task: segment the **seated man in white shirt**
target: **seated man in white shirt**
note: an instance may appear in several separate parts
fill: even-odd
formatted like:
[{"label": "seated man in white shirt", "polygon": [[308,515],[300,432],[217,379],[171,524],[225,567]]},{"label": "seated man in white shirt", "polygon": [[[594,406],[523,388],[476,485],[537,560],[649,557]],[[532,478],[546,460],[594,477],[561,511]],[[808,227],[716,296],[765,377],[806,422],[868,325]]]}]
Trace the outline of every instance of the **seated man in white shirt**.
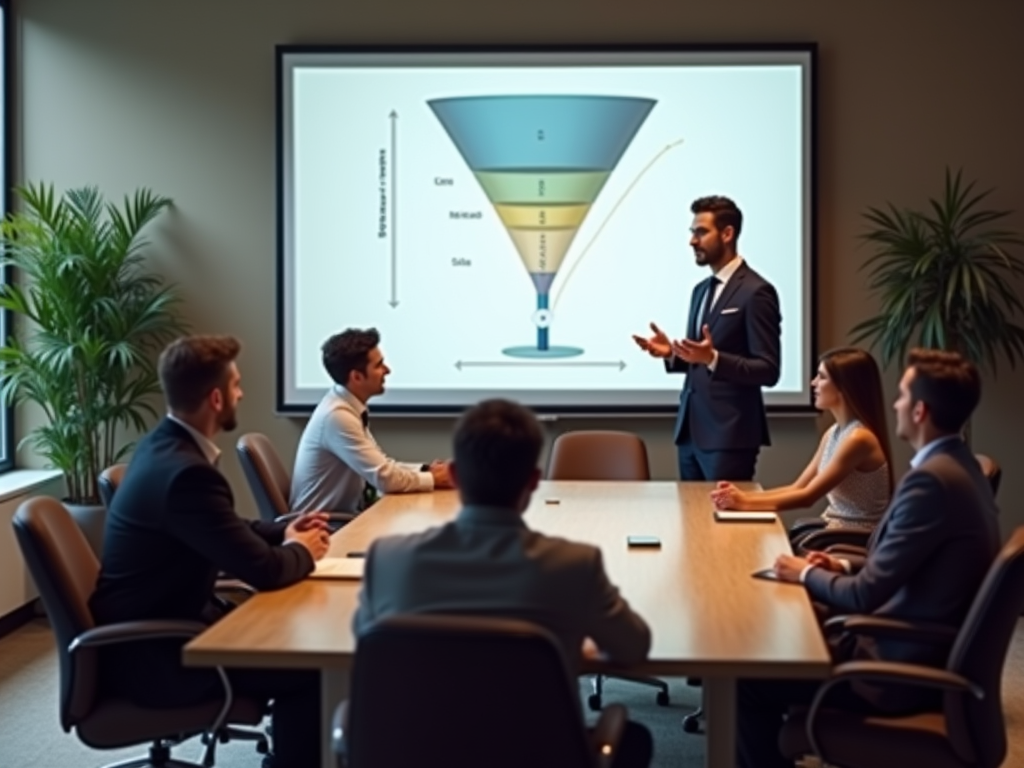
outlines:
[{"label": "seated man in white shirt", "polygon": [[306,426],[299,443],[292,480],[289,506],[294,511],[359,512],[376,493],[428,492],[437,489],[452,487],[445,462],[435,461],[429,464],[412,464],[399,462],[387,456],[374,439],[369,428],[368,400],[384,392],[385,377],[390,373],[379,348],[380,336],[376,329],[350,329],[329,338],[321,348],[324,367],[335,383],[318,405]]}]

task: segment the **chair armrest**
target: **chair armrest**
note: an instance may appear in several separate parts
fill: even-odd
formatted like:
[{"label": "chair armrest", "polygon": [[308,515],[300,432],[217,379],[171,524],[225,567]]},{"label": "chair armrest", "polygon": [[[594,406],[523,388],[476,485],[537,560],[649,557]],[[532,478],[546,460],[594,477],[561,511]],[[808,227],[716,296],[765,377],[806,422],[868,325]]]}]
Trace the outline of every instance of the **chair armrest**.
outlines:
[{"label": "chair armrest", "polygon": [[837,555],[850,555],[862,557],[867,557],[867,547],[853,544],[848,544],[838,543],[828,546],[825,550],[828,554]]},{"label": "chair armrest", "polygon": [[[341,512],[324,512],[320,514],[326,515],[328,524],[339,527],[355,519],[358,515],[357,513]],[[275,517],[274,522],[290,522],[305,513],[294,512]]]},{"label": "chair armrest", "polygon": [[957,637],[958,629],[947,625],[924,622],[911,622],[881,617],[860,615],[850,615],[832,617],[826,621],[823,628],[827,637],[843,632],[872,637],[951,646]]},{"label": "chair armrest", "polygon": [[344,700],[336,708],[332,717],[331,726],[331,739],[333,752],[339,759],[339,764],[344,765],[347,757],[347,748],[345,737],[347,726],[349,700]]},{"label": "chair armrest", "polygon": [[862,548],[866,548],[871,532],[866,530],[845,528],[830,528],[809,533],[799,541],[799,546],[805,550],[824,551],[831,546],[850,546],[857,547],[857,554],[861,554]]},{"label": "chair armrest", "polygon": [[73,654],[82,649],[106,646],[129,642],[179,638],[192,638],[203,632],[208,627],[199,622],[172,620],[147,620],[116,623],[97,627],[87,630],[76,637],[69,646],[69,652]]},{"label": "chair armrest", "polygon": [[788,534],[791,539],[805,535],[821,529],[826,525],[826,521],[820,517],[811,517],[807,518],[799,518],[788,528]]},{"label": "chair armrest", "polygon": [[611,704],[604,708],[591,734],[598,768],[611,768],[618,754],[619,746],[626,727],[628,713],[626,708],[620,704]]},{"label": "chair armrest", "polygon": [[[143,620],[117,623],[95,627],[80,634],[69,644],[69,654],[72,666],[71,675],[75,675],[79,651],[132,642],[166,639],[185,639],[194,638],[206,630],[207,626],[200,622],[177,620]],[[229,679],[222,666],[215,667],[223,690],[224,700],[213,722],[205,732],[208,737],[202,765],[213,765],[213,748],[217,741],[216,736],[225,723],[234,701],[234,693]]]},{"label": "chair armrest", "polygon": [[214,588],[214,593],[223,593],[240,592],[250,596],[258,593],[254,588],[240,579],[228,578],[218,578],[215,583]]},{"label": "chair armrest", "polygon": [[856,661],[840,664],[833,669],[832,676],[823,683],[816,694],[807,715],[807,736],[815,756],[823,763],[829,763],[829,757],[823,754],[815,732],[815,720],[824,700],[832,688],[840,684],[849,684],[856,681],[888,682],[970,694],[979,700],[984,698],[984,690],[964,677],[947,670],[915,664],[879,661]]}]

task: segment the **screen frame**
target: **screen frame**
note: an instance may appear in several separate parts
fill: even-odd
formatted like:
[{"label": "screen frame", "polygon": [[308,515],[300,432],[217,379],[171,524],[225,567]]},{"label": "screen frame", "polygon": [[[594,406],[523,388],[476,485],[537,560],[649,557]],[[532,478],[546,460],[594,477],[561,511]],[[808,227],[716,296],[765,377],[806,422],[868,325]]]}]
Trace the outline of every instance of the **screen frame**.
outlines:
[{"label": "screen frame", "polygon": [[[287,214],[286,177],[288,166],[286,151],[285,101],[288,93],[285,78],[288,73],[288,59],[293,56],[381,54],[449,54],[456,55],[491,54],[708,53],[744,53],[757,54],[790,53],[807,57],[806,127],[808,133],[806,147],[807,220],[808,258],[803,311],[807,313],[805,329],[808,357],[806,370],[812,377],[818,361],[818,237],[818,44],[813,42],[787,43],[630,44],[392,45],[332,45],[280,44],[275,47],[276,129],[276,275],[275,296],[276,340],[275,413],[284,416],[310,415],[317,404],[289,402],[286,351],[287,266],[286,259]],[[677,411],[676,405],[588,405],[551,404],[530,406],[536,413],[550,417],[634,417],[671,415]],[[410,405],[374,404],[374,415],[420,417],[446,417],[460,413],[468,406],[469,402],[457,405]],[[781,404],[765,402],[769,415],[810,415],[818,413],[813,404],[813,395],[808,383],[806,403]]]}]

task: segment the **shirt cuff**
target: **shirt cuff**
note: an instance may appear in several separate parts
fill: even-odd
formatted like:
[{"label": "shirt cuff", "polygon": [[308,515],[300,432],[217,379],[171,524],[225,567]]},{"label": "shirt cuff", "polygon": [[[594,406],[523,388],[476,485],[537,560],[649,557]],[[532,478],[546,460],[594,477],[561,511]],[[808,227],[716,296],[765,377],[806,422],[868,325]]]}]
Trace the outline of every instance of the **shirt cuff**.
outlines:
[{"label": "shirt cuff", "polygon": [[707,366],[710,371],[714,372],[718,362],[719,358],[718,351],[713,349],[712,354],[712,359]]},{"label": "shirt cuff", "polygon": [[809,564],[802,569],[800,573],[799,580],[801,584],[805,583],[806,577],[808,573],[811,569],[816,566]]},{"label": "shirt cuff", "polygon": [[852,573],[852,567],[851,563],[848,559],[842,558],[836,558],[840,564],[844,571],[848,575]]}]

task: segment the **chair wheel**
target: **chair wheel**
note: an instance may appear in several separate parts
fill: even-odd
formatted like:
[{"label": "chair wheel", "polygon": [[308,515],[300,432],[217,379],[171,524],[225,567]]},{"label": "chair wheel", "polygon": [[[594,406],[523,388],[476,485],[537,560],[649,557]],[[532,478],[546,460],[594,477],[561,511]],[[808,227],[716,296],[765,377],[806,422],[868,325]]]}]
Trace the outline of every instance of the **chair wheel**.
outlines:
[{"label": "chair wheel", "polygon": [[670,705],[670,699],[669,695],[667,691],[658,691],[656,698],[656,702],[658,706],[666,707]]},{"label": "chair wheel", "polygon": [[693,715],[688,715],[682,719],[682,725],[684,732],[693,734],[700,733],[700,718]]},{"label": "chair wheel", "polygon": [[600,694],[593,693],[588,696],[587,703],[590,710],[596,712],[601,710],[602,706],[602,698]]}]

